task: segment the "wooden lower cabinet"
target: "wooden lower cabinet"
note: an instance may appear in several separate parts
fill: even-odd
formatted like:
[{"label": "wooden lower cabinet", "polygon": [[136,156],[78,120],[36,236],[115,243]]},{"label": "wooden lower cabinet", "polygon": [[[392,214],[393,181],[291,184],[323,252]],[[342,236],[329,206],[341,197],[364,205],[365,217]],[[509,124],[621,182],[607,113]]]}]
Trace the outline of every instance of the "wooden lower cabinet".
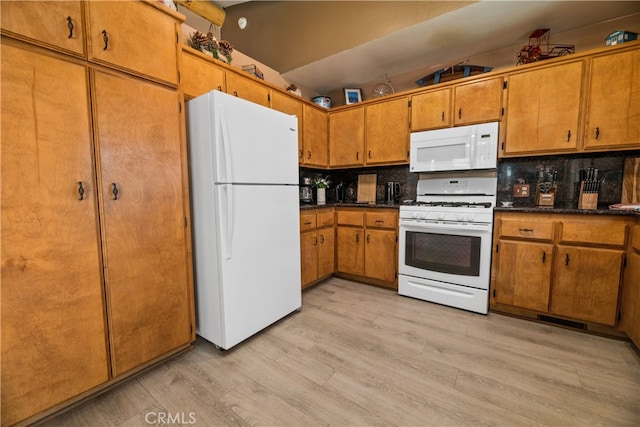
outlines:
[{"label": "wooden lower cabinet", "polygon": [[627,276],[633,273],[624,269],[624,252],[629,227],[634,219],[620,216],[575,215],[496,212],[491,299],[491,308],[499,311],[509,307],[527,310],[591,324],[615,326],[618,318],[618,304],[623,273]]},{"label": "wooden lower cabinet", "polygon": [[629,243],[626,256],[626,264],[622,289],[621,306],[621,312],[619,328],[627,334],[632,340],[636,346],[640,348],[640,218],[636,218],[636,223],[631,234],[632,236]]},{"label": "wooden lower cabinet", "polygon": [[337,226],[337,241],[336,246],[337,272],[363,280],[381,286],[397,289],[397,240],[398,212],[394,209],[366,208],[337,208],[336,212]]},{"label": "wooden lower cabinet", "polygon": [[302,290],[317,282],[329,276],[335,272],[335,245],[334,210],[331,208],[313,210],[301,212],[300,220],[301,236],[300,234],[301,250],[301,278]]}]

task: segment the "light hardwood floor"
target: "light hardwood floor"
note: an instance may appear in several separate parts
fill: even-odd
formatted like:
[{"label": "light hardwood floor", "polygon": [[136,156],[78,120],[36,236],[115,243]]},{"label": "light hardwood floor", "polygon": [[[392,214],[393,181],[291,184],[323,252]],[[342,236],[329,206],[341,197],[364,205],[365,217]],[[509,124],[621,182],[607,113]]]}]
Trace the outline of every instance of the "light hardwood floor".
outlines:
[{"label": "light hardwood floor", "polygon": [[629,343],[496,314],[480,315],[400,296],[387,290],[333,278],[303,293],[303,308],[229,351],[223,352],[200,338],[193,350],[174,358],[112,390],[45,423],[52,426],[143,426],[171,419],[173,425],[345,426],[472,425],[524,426],[529,425],[571,426],[640,426],[640,359]]}]

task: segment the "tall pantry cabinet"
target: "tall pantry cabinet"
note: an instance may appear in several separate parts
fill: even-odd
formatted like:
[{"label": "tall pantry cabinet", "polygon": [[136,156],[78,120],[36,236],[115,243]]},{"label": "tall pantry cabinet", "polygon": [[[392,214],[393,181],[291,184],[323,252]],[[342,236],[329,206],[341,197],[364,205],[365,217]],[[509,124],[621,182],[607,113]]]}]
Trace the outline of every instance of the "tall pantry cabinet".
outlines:
[{"label": "tall pantry cabinet", "polygon": [[[183,103],[177,73],[180,16],[153,2],[136,1],[120,2],[113,9],[110,2],[56,2],[52,9],[42,2],[11,2],[2,12],[2,83],[1,316],[1,425],[33,421],[188,346],[195,340],[193,293],[190,271],[189,223]],[[151,69],[140,55],[154,56],[153,48],[135,51],[136,59],[127,63],[125,36],[136,38],[142,31],[173,52],[159,70],[157,62]],[[40,7],[58,15],[54,19],[29,21],[41,12]],[[67,38],[74,40],[74,49],[56,47]],[[43,26],[45,38],[30,26]],[[127,21],[110,15],[117,12],[127,16]]]}]

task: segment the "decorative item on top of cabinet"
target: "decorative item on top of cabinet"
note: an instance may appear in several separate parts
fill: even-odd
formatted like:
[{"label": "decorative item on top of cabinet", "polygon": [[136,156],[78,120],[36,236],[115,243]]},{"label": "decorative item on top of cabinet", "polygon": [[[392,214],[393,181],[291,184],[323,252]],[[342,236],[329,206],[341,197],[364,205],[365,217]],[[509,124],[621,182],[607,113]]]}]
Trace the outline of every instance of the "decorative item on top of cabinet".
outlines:
[{"label": "decorative item on top of cabinet", "polygon": [[640,148],[640,90],[638,86],[640,81],[640,47],[636,46],[634,50],[593,57],[591,61],[591,70],[587,105],[584,144],[585,150],[596,149],[603,150]]},{"label": "decorative item on top of cabinet", "polygon": [[33,1],[7,1],[2,3],[1,26],[3,35],[8,35],[45,47],[80,57],[85,57],[85,37],[83,13],[84,7],[84,2],[78,1],[51,1],[46,3]]},{"label": "decorative item on top of cabinet", "polygon": [[499,152],[499,156],[505,156],[527,154],[573,153],[578,149],[580,105],[584,67],[584,60],[570,62],[530,69],[523,72],[515,72],[507,76],[506,122],[505,139]]}]

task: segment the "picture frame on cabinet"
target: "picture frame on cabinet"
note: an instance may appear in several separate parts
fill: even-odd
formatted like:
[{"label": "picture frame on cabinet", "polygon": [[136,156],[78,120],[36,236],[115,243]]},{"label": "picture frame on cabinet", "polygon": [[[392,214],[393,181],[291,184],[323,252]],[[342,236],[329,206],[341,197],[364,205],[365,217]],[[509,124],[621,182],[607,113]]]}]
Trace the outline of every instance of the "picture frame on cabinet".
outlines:
[{"label": "picture frame on cabinet", "polygon": [[360,88],[345,88],[344,90],[345,100],[345,104],[349,105],[350,104],[354,104],[362,101],[362,92]]}]

